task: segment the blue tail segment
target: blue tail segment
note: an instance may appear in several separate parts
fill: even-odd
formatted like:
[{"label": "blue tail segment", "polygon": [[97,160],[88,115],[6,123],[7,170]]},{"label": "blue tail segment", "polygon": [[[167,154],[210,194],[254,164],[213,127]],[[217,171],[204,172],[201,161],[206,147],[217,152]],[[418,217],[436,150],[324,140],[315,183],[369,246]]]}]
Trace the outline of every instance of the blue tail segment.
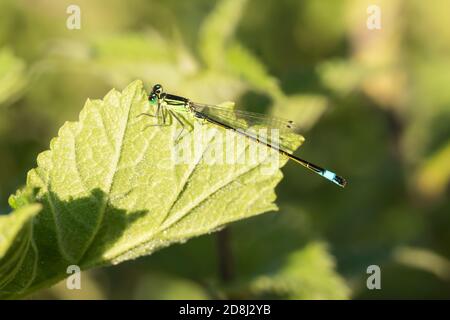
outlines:
[{"label": "blue tail segment", "polygon": [[347,183],[347,181],[343,178],[330,171],[323,168],[319,166],[307,161],[293,155],[282,150],[278,151],[288,157],[292,160],[300,164],[310,170],[320,175],[326,179],[332,182],[341,187],[345,187]]},{"label": "blue tail segment", "polygon": [[345,179],[326,169],[321,172],[318,172],[320,175],[332,182],[342,187],[345,187],[346,183],[347,183]]}]

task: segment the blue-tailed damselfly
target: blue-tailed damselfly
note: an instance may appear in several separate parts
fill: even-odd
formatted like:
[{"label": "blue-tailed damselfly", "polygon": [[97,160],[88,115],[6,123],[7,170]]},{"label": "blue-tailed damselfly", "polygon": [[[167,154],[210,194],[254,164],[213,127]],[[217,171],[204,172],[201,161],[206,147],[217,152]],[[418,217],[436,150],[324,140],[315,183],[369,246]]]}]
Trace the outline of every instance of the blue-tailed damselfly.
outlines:
[{"label": "blue-tailed damselfly", "polygon": [[253,134],[247,130],[249,126],[265,126],[268,128],[274,128],[282,130],[292,130],[294,126],[292,121],[251,112],[228,109],[220,106],[197,103],[183,97],[164,92],[161,85],[157,84],[153,88],[148,98],[151,105],[157,108],[154,115],[143,113],[161,120],[163,122],[149,126],[159,126],[168,124],[168,118],[172,117],[179,122],[183,129],[185,125],[182,114],[190,113],[194,118],[196,118],[235,132],[242,135],[255,142],[277,151],[282,155],[287,157],[295,162],[320,175],[330,181],[342,187],[347,183],[345,179],[330,171],[294,155],[283,146],[283,143],[274,143],[269,139]]}]

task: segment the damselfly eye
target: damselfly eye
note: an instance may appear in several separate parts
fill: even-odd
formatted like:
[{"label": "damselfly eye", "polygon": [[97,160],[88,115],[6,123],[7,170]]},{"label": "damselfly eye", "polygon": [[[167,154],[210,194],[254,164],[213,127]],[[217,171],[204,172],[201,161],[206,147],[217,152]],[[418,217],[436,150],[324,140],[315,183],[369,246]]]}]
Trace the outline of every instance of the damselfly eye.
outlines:
[{"label": "damselfly eye", "polygon": [[161,85],[160,84],[156,84],[153,88],[152,92],[159,96],[163,91],[163,89]]},{"label": "damselfly eye", "polygon": [[153,93],[149,95],[149,100],[151,104],[156,104],[158,98],[156,94],[154,93]]}]

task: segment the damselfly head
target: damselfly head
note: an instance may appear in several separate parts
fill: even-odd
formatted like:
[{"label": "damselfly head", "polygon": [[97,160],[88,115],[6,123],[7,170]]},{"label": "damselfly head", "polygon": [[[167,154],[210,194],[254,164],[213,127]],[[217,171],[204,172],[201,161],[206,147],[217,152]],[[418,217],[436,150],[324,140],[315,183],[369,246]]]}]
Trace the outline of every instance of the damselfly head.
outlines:
[{"label": "damselfly head", "polygon": [[154,85],[154,86],[152,90],[152,93],[156,94],[159,99],[162,92],[163,94],[163,89],[162,85],[158,84]]}]

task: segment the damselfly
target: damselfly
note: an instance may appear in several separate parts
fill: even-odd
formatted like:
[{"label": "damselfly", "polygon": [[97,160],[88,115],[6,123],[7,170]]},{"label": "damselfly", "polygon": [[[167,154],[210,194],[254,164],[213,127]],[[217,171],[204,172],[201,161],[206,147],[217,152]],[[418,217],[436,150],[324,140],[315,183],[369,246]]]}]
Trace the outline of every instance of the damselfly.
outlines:
[{"label": "damselfly", "polygon": [[158,123],[148,126],[163,126],[169,124],[168,118],[174,118],[183,128],[179,135],[183,132],[185,126],[184,115],[189,114],[196,118],[235,132],[255,142],[277,151],[280,154],[287,157],[295,162],[320,175],[330,181],[344,188],[346,184],[345,179],[326,169],[293,155],[282,143],[275,143],[268,138],[261,137],[252,133],[247,130],[249,126],[264,126],[268,128],[273,128],[280,129],[282,132],[292,130],[294,126],[293,121],[271,117],[261,114],[230,109],[215,105],[211,105],[194,102],[184,97],[164,92],[163,88],[160,84],[156,84],[153,88],[148,98],[151,105],[156,108],[155,114],[145,113],[141,115],[146,115],[158,118]]}]

